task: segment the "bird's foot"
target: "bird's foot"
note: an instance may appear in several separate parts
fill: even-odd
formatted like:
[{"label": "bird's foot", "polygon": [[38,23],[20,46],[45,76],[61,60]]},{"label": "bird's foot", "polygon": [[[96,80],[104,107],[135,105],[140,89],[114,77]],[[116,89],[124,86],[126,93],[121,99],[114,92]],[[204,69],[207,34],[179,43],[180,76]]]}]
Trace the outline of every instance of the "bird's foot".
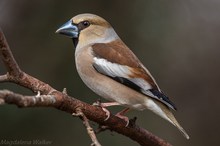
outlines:
[{"label": "bird's foot", "polygon": [[129,111],[129,108],[126,108],[116,114],[115,116],[119,117],[121,119],[125,120],[126,124],[125,128],[126,127],[129,125],[129,118],[126,116],[123,115]]},{"label": "bird's foot", "polygon": [[106,117],[104,121],[107,121],[109,118],[111,113],[110,112],[106,107],[118,105],[121,105],[119,103],[115,102],[101,103],[101,100],[100,99],[98,100],[94,103],[93,104],[94,106],[98,106],[102,108],[102,109],[106,114],[107,117]]},{"label": "bird's foot", "polygon": [[106,117],[104,121],[108,120],[110,116],[110,114],[109,110],[107,110],[103,104],[103,102],[102,104],[100,99],[99,99],[91,105],[96,106],[97,106],[101,107],[104,112],[105,112],[107,117]]},{"label": "bird's foot", "polygon": [[103,120],[106,121],[109,119],[111,113],[110,112],[107,108],[103,107],[101,107],[102,109],[105,113],[107,117]]},{"label": "bird's foot", "polygon": [[[121,105],[117,102],[111,102],[105,103],[101,103],[101,100],[100,99],[98,100],[94,103],[93,104],[93,105],[101,107],[104,112],[105,112],[107,117],[106,117],[104,121],[107,121],[109,118],[111,113],[110,112],[106,107],[118,105]],[[126,108],[116,114],[115,116],[120,117],[118,118],[122,119],[126,121],[126,128],[129,124],[129,118],[123,115],[129,111],[129,108]]]},{"label": "bird's foot", "polygon": [[129,124],[129,118],[126,116],[118,114],[114,115],[118,117],[121,119],[123,119],[126,123],[125,127],[127,127]]}]

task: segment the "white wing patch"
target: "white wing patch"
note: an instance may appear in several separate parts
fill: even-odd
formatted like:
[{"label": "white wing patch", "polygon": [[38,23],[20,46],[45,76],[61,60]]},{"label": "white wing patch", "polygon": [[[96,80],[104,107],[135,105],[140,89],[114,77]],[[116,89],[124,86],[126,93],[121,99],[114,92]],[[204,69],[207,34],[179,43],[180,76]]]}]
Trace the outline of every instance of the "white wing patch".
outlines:
[{"label": "white wing patch", "polygon": [[[176,109],[175,105],[171,102],[167,96],[166,96],[160,91],[156,89],[153,89],[150,83],[143,79],[138,77],[136,79],[133,75],[135,74],[132,72],[133,70],[134,69],[128,66],[110,62],[105,59],[96,57],[94,57],[94,63],[93,65],[98,72],[102,74],[106,75],[113,78],[115,80],[131,88],[148,96],[158,100],[163,103],[169,107],[174,110],[176,110]],[[148,103],[151,105],[152,105],[152,103]]]},{"label": "white wing patch", "polygon": [[125,78],[132,82],[144,90],[147,90],[152,89],[152,86],[147,82],[143,79],[141,78],[132,78],[128,75],[132,75],[132,68],[128,66],[124,65],[121,65],[116,63],[112,63],[106,60],[106,59],[94,57],[94,63],[95,67],[100,73],[113,77],[118,77]]},{"label": "white wing patch", "polygon": [[128,79],[133,82],[137,85],[143,89],[141,90],[147,90],[152,89],[152,86],[147,82],[143,79],[141,78],[130,78],[132,79]]},{"label": "white wing patch", "polygon": [[131,73],[128,66],[119,65],[115,63],[108,62],[106,59],[102,59],[100,58],[94,57],[95,65],[97,70],[103,74],[105,74],[112,77],[123,77],[128,78],[128,75],[131,74]]}]

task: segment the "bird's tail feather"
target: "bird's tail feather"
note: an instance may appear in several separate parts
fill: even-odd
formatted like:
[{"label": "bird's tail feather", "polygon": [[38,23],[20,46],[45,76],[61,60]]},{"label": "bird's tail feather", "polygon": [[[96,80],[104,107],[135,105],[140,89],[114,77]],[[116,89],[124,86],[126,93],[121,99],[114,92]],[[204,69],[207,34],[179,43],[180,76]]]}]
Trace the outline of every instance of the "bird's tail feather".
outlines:
[{"label": "bird's tail feather", "polygon": [[189,136],[179,123],[177,121],[174,116],[171,112],[167,113],[166,114],[168,118],[169,118],[171,123],[176,127],[178,128],[178,129],[183,135],[186,139],[189,139]]},{"label": "bird's tail feather", "polygon": [[185,138],[186,136],[186,139],[189,139],[189,135],[186,132],[177,121],[174,116],[173,114],[167,106],[160,102],[156,100],[152,101],[154,100],[147,100],[147,108],[151,110],[155,113],[157,114],[171,123],[176,127],[178,128],[181,133],[182,133]]}]

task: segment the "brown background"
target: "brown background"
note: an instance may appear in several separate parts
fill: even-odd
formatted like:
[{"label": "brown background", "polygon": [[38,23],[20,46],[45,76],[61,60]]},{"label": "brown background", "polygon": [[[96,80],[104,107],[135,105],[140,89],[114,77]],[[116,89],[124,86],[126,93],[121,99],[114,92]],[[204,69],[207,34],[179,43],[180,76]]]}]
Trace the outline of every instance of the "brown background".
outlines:
[{"label": "brown background", "polygon": [[[220,108],[219,104],[220,70],[220,1],[214,0],[204,1],[206,0],[168,0],[170,1],[158,0],[121,1],[115,0],[110,1],[92,0],[67,0],[63,1],[55,0],[0,0],[0,25],[4,31],[11,48],[19,64],[24,71],[48,83],[60,91],[66,86],[69,94],[91,104],[99,97],[94,94],[83,84],[75,70],[74,59],[74,49],[71,41],[64,37],[54,33],[57,28],[72,17],[78,14],[88,12],[102,16],[111,23],[119,35],[149,69],[164,92],[169,95],[178,108],[178,111],[174,114],[191,137],[189,141],[185,140],[175,127],[164,120],[148,111],[141,112],[135,111],[128,113],[129,117],[138,116],[137,123],[176,146],[195,146],[218,145],[220,129]],[[0,106],[0,140],[21,140],[25,141],[34,140],[42,140],[51,141],[53,146],[57,146],[90,145],[90,140],[80,120],[60,111],[54,109],[44,108],[18,109],[16,106],[10,105]],[[97,135],[100,142],[105,146],[119,145],[136,146],[138,145],[129,139],[120,135],[108,131]],[[29,91],[13,84],[4,83],[0,83],[0,89],[6,88],[24,94],[33,94]],[[3,65],[0,62],[0,75],[5,72]],[[119,111],[119,107],[109,108],[114,112]]]}]

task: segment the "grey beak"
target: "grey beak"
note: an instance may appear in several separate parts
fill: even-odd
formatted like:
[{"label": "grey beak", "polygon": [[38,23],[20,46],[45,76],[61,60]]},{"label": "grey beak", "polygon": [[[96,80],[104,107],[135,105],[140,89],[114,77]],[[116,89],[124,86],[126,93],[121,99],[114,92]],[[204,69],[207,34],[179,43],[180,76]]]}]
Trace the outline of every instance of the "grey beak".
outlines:
[{"label": "grey beak", "polygon": [[58,29],[57,28],[56,33],[62,34],[70,38],[78,38],[79,32],[78,27],[72,23],[71,19],[70,21],[69,21],[64,24]]}]

